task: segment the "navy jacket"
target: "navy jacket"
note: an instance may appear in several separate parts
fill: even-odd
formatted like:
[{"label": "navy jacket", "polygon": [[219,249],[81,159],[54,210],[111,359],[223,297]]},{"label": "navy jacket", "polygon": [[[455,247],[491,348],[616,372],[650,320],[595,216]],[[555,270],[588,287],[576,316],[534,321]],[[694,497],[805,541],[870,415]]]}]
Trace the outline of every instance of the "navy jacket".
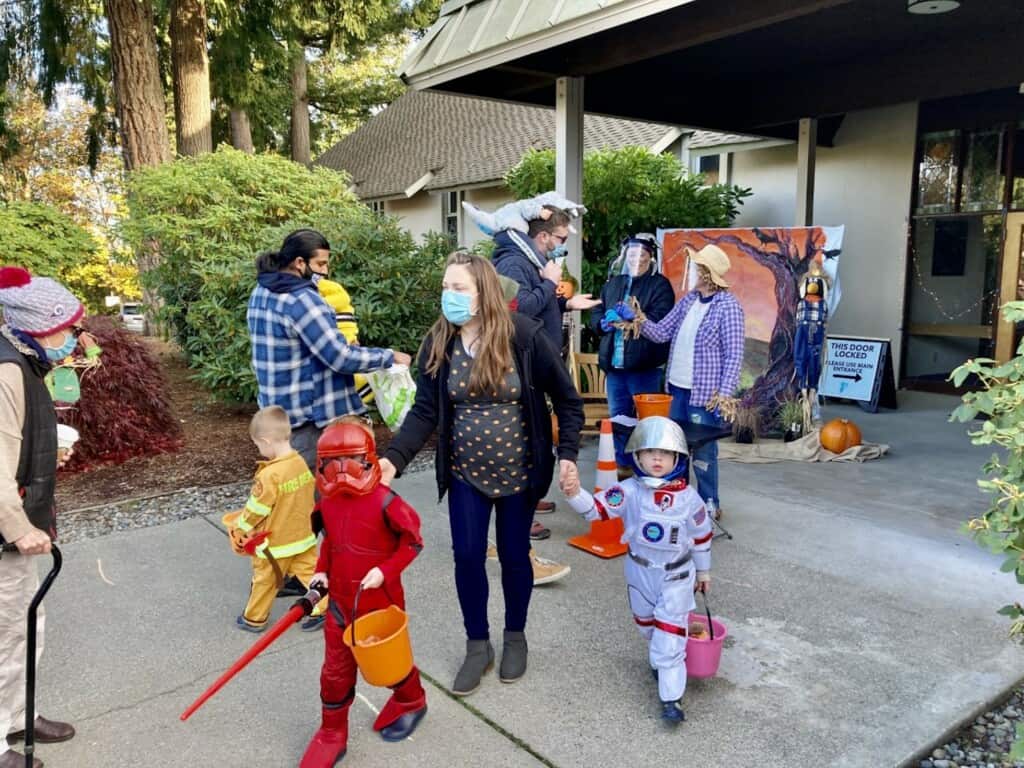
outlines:
[{"label": "navy jacket", "polygon": [[[610,278],[603,288],[601,294],[602,305],[591,310],[591,327],[600,338],[599,353],[599,365],[602,370],[642,371],[659,367],[665,364],[668,358],[670,345],[666,343],[656,343],[643,337],[625,341],[623,367],[617,370],[612,367],[615,333],[601,331],[600,322],[606,310],[614,308],[617,303],[626,299],[628,276],[617,275]],[[653,272],[653,266],[647,274],[632,280],[628,295],[635,296],[641,308],[649,320],[657,322],[670,312],[675,304],[675,296],[669,280],[663,275]]]},{"label": "navy jacket", "polygon": [[540,266],[548,262],[547,256],[539,252],[531,239],[524,233],[512,230],[500,232],[494,236],[495,248],[492,257],[492,263],[499,274],[516,281],[520,287],[517,297],[517,313],[540,320],[546,334],[557,350],[562,348],[562,315],[565,310],[565,300],[556,295],[556,285],[540,276]]}]

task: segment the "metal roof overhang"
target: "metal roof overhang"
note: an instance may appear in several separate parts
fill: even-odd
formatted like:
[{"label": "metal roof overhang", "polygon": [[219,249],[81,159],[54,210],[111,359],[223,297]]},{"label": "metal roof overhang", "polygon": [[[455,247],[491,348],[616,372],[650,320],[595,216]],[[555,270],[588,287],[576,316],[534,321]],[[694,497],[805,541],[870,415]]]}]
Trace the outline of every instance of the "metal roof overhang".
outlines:
[{"label": "metal roof overhang", "polygon": [[795,138],[795,122],[802,117],[826,118],[819,127],[819,141],[828,144],[845,112],[906,102],[948,97],[1019,85],[1024,79],[1024,4],[1018,0],[966,0],[954,12],[930,16],[908,14],[905,0],[537,0],[453,0],[444,5],[440,18],[403,64],[402,76],[413,87],[548,106],[554,102],[554,81],[561,76],[584,76],[584,108],[586,112],[740,133]]}]

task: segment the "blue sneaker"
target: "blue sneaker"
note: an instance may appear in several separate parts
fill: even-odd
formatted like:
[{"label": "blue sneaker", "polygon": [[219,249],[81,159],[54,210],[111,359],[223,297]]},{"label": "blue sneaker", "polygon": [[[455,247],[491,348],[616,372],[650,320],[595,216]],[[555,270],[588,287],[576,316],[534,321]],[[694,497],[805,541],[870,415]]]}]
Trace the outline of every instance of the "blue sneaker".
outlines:
[{"label": "blue sneaker", "polygon": [[236,624],[239,629],[253,633],[263,633],[267,628],[267,624],[257,625],[252,624],[245,620],[244,616],[240,615],[236,619]]},{"label": "blue sneaker", "polygon": [[322,614],[318,616],[310,616],[303,621],[301,625],[301,631],[308,632],[316,631],[316,630],[321,629],[325,621],[326,615]]},{"label": "blue sneaker", "polygon": [[685,715],[678,702],[662,702],[662,711],[661,718],[666,721],[674,725],[685,721]]}]

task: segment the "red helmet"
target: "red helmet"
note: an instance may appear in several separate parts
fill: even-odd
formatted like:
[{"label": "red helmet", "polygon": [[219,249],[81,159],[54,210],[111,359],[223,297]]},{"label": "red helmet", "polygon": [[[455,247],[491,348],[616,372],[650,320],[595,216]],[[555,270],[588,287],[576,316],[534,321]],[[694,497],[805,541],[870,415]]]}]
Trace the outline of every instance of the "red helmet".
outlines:
[{"label": "red helmet", "polygon": [[342,422],[327,427],[318,441],[316,483],[318,489],[323,496],[330,497],[338,494],[367,495],[380,483],[381,473],[373,437],[367,428],[355,423]]}]

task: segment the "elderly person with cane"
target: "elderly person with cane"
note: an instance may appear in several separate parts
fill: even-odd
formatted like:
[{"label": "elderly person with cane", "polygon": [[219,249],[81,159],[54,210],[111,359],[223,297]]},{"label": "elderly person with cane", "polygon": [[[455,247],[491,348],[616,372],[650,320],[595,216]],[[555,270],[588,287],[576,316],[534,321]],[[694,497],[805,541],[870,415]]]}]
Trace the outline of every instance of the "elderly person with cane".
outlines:
[{"label": "elderly person with cane", "polygon": [[[8,744],[16,744],[25,738],[26,614],[39,584],[35,556],[49,553],[55,532],[54,491],[58,461],[56,412],[43,378],[53,363],[69,356],[80,342],[77,324],[84,314],[82,303],[60,284],[49,278],[33,277],[25,270],[14,266],[0,268],[0,304],[3,308],[3,323],[0,327],[0,543],[16,545],[17,552],[0,556],[0,736],[6,735]],[[35,740],[44,744],[72,739],[76,730],[69,724],[36,717],[34,721]],[[25,756],[12,748],[0,754],[0,768],[24,768]],[[41,608],[37,625],[38,648],[41,654],[43,621]],[[34,768],[42,768],[43,762],[33,758]]]}]

